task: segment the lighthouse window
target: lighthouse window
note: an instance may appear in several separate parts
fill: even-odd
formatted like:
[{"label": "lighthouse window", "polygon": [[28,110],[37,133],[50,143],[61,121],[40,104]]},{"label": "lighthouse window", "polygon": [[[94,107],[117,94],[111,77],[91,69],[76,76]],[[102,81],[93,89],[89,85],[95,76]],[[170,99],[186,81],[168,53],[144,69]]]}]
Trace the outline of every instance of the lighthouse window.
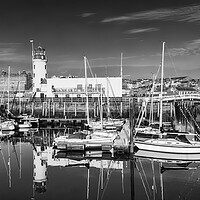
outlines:
[{"label": "lighthouse window", "polygon": [[35,70],[35,66],[34,64],[34,68]]},{"label": "lighthouse window", "polygon": [[46,66],[45,64],[45,68],[46,70]]},{"label": "lighthouse window", "polygon": [[33,75],[34,79],[35,77],[35,72]]},{"label": "lighthouse window", "polygon": [[45,163],[45,161],[43,160],[41,160],[41,165],[42,167]]}]

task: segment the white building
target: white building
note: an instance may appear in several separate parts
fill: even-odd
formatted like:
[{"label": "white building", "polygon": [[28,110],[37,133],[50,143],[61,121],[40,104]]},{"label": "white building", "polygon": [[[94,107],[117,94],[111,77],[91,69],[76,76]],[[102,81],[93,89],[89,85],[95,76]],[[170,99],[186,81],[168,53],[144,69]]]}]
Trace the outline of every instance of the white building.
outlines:
[{"label": "white building", "polygon": [[[83,97],[88,93],[88,97],[98,97],[102,94],[103,97],[122,97],[122,77],[107,77],[83,78],[60,77],[47,78],[47,58],[45,54],[45,50],[39,45],[33,52],[32,58],[33,76],[33,91],[36,97]],[[87,91],[86,90],[86,84],[87,86]]]}]

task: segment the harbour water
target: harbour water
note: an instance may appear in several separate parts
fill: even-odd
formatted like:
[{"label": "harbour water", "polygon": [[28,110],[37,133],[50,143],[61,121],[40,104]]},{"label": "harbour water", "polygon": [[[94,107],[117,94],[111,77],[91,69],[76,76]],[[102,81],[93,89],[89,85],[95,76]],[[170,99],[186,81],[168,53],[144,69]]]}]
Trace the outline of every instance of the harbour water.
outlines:
[{"label": "harbour water", "polygon": [[121,155],[115,156],[97,151],[91,152],[71,152],[59,151],[52,148],[53,139],[58,135],[65,134],[71,131],[68,129],[48,129],[36,129],[24,131],[14,137],[8,138],[1,141],[0,170],[0,185],[1,189],[0,196],[0,200],[11,200],[16,199],[25,200],[29,199],[42,200],[46,199],[50,200],[65,199],[81,200],[85,199],[96,200],[108,200],[112,199],[123,200],[168,199],[172,200],[183,199],[199,199],[200,191],[200,173],[199,162],[186,162],[173,160],[163,160],[144,158],[146,159],[133,156]]}]

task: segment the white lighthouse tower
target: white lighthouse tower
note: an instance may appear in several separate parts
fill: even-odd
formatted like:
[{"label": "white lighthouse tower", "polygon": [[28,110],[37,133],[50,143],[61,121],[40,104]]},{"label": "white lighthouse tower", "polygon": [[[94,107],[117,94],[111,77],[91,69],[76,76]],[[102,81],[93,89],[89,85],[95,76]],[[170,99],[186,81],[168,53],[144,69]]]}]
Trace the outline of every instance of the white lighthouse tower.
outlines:
[{"label": "white lighthouse tower", "polygon": [[41,91],[41,83],[44,83],[46,81],[47,75],[47,58],[45,54],[45,49],[40,46],[40,45],[36,48],[34,50],[33,45],[33,40],[31,40],[32,46],[32,61],[33,79],[33,92],[36,93],[34,92],[40,93]]},{"label": "white lighthouse tower", "polygon": [[33,181],[34,187],[33,187],[36,192],[40,193],[44,193],[47,189],[47,154],[44,146],[36,146],[34,150],[33,148]]}]

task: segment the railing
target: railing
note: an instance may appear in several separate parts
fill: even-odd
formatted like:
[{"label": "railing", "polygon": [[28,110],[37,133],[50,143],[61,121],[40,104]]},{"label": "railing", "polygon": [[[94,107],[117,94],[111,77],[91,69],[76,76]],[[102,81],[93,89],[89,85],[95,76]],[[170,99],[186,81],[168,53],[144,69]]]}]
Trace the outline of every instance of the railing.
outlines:
[{"label": "railing", "polygon": [[[84,94],[86,92],[85,89],[81,88],[83,89],[71,88],[52,88],[52,92],[58,94],[65,93],[69,94],[68,93],[74,94],[72,93],[79,94],[77,93],[81,94]],[[99,94],[101,93],[101,89],[97,88],[88,88],[88,93],[95,93]],[[103,94],[105,93],[105,89],[103,87],[102,90]]]},{"label": "railing", "polygon": [[[200,94],[196,94],[198,93],[194,94],[183,94],[179,95],[181,94],[173,95],[169,95],[163,96],[163,101],[177,100],[181,100],[185,99],[183,100],[190,99],[199,99],[200,101]],[[160,101],[160,97],[159,96],[155,96],[157,97],[154,97],[154,100]]]}]

